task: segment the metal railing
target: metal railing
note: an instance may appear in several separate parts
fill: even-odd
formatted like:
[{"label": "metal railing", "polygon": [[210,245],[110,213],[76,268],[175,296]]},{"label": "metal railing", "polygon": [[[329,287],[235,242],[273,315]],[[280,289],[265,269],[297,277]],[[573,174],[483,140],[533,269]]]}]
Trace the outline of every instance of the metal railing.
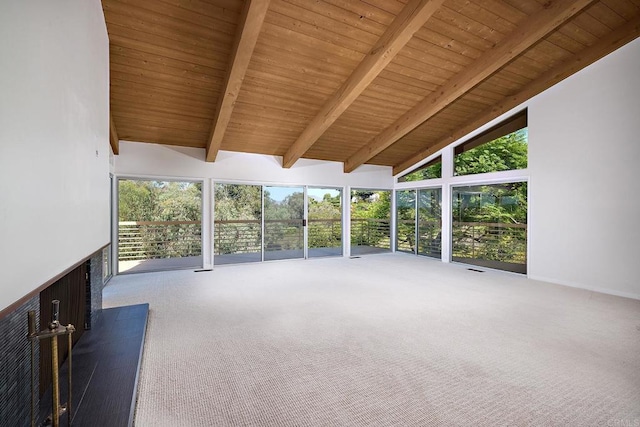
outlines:
[{"label": "metal railing", "polygon": [[474,222],[452,222],[452,257],[488,260],[519,264],[526,264],[527,234],[527,224],[490,223]]},{"label": "metal railing", "polygon": [[303,249],[304,241],[304,228],[302,219],[292,219],[288,220],[264,220],[264,229],[265,235],[264,239],[265,251],[295,250],[299,250]]},{"label": "metal railing", "polygon": [[[201,223],[197,221],[119,221],[119,261],[195,256],[201,255]],[[452,222],[452,256],[456,258],[477,259],[519,264],[526,264],[526,245],[527,224],[518,224],[467,222]],[[214,245],[216,255],[235,253],[260,253],[262,244],[260,220],[224,220],[215,222],[214,228],[215,232]],[[265,220],[265,245],[267,250],[301,249],[303,240],[302,220]],[[351,245],[356,246],[366,246],[389,249],[390,245],[390,220],[353,218],[351,222]],[[340,219],[309,219],[308,241],[310,248],[341,246],[342,224]],[[418,249],[421,254],[439,254],[441,241],[440,225],[432,222],[421,223],[418,235]],[[398,226],[398,250],[415,251],[415,220],[400,220]]]},{"label": "metal railing", "polygon": [[[440,256],[441,252],[441,223],[437,221],[420,220],[418,224],[417,236],[418,244],[418,254],[432,256]],[[397,229],[397,250],[405,252],[416,253],[416,221],[413,219],[398,220]]]},{"label": "metal railing", "polygon": [[308,244],[309,248],[317,248],[340,247],[342,244],[342,219],[309,219],[308,236]]},{"label": "metal railing", "polygon": [[120,221],[118,225],[118,260],[122,261],[180,257],[197,256],[201,255],[201,221]]},{"label": "metal railing", "polygon": [[214,255],[229,254],[256,253],[261,252],[262,241],[261,236],[261,220],[216,220],[214,223]]},{"label": "metal railing", "polygon": [[[215,220],[214,225],[214,255],[231,254],[254,253],[260,252],[262,243],[261,234],[261,220]],[[301,219],[294,220],[265,220],[265,246],[268,251],[294,249],[301,249],[303,242],[303,228]],[[309,219],[308,240],[310,248],[336,247],[341,245],[342,235],[342,219]]]},{"label": "metal railing", "polygon": [[366,246],[387,249],[391,249],[390,228],[390,219],[361,218],[351,218],[351,246]]}]

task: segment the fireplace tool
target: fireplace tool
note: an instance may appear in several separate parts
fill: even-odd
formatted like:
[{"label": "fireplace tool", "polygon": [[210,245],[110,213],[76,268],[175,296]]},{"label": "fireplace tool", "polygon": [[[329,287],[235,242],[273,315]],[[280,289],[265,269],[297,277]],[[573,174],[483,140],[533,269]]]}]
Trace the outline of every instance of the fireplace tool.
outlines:
[{"label": "fireplace tool", "polygon": [[[35,393],[35,371],[34,367],[35,363],[35,342],[45,339],[49,339],[51,343],[52,390],[52,414],[45,424],[50,424],[54,427],[59,427],[60,423],[60,415],[67,412],[67,424],[71,426],[72,376],[72,335],[76,328],[71,323],[65,326],[60,324],[59,319],[59,300],[52,300],[52,319],[47,328],[39,332],[36,331],[35,311],[28,311],[28,338],[31,342],[31,426],[35,427],[36,421],[36,413],[34,393]],[[66,405],[60,405],[59,368],[58,357],[58,336],[68,336],[68,372],[67,376],[68,382],[68,400]]]}]

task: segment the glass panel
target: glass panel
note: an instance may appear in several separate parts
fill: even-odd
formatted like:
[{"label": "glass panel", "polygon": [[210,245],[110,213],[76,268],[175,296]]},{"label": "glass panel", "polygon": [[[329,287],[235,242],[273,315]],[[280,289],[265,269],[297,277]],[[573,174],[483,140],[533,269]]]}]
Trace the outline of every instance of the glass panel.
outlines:
[{"label": "glass panel", "polygon": [[304,211],[304,192],[302,187],[283,187],[265,186],[264,191],[264,243],[265,247],[264,260],[299,258],[304,258],[304,229],[303,225]]},{"label": "glass panel", "polygon": [[459,187],[454,188],[452,194],[453,205],[452,242],[452,260],[476,265],[522,273],[526,273],[527,243],[527,182]]},{"label": "glass panel", "polygon": [[441,156],[438,157],[429,162],[398,178],[398,182],[405,182],[416,181],[440,178],[442,177],[442,169]]},{"label": "glass panel", "polygon": [[418,190],[418,254],[432,257],[441,258],[441,233],[442,229],[441,210],[441,189],[422,189]]},{"label": "glass panel", "polygon": [[528,133],[527,127],[497,138],[478,146],[455,155],[454,160],[454,175],[457,176],[511,170],[527,169]]},{"label": "glass panel", "polygon": [[390,252],[391,248],[390,243],[391,192],[383,190],[362,190],[352,190],[351,195],[351,227],[350,231],[351,245],[351,255],[359,255],[386,252]]},{"label": "glass panel", "polygon": [[124,273],[202,267],[201,243],[201,223],[202,183],[163,181],[119,180],[118,266],[120,273]]},{"label": "glass panel", "polygon": [[415,253],[416,227],[416,190],[403,190],[396,192],[397,226],[396,251]]},{"label": "glass panel", "polygon": [[308,257],[342,256],[342,209],[341,205],[342,193],[341,189],[329,188],[308,188],[307,192],[308,200],[308,216],[309,220],[308,229]]},{"label": "glass panel", "polygon": [[255,185],[223,184],[218,182],[214,187],[214,265],[262,261],[262,187]]}]

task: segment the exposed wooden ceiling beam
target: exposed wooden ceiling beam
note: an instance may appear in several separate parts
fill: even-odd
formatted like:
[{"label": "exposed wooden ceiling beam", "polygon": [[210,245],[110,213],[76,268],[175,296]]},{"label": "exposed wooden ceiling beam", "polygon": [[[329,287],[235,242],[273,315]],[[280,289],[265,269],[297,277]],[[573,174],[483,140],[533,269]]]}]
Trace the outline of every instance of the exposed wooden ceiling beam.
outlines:
[{"label": "exposed wooden ceiling beam", "polygon": [[486,52],[471,65],[459,73],[433,92],[382,132],[376,136],[365,146],[348,158],[344,165],[345,172],[351,172],[378,154],[430,118],[455,101],[467,92],[490,76],[590,4],[595,0],[551,0],[544,4],[543,8],[518,27],[515,31],[508,35],[494,47]]},{"label": "exposed wooden ceiling beam", "polygon": [[206,148],[206,160],[210,162],[214,161],[220,148],[226,130],[248,66],[254,50],[269,4],[269,0],[245,0],[245,7],[239,24],[223,90],[221,93],[212,127],[211,133]]},{"label": "exposed wooden ceiling beam", "polygon": [[416,153],[402,162],[393,167],[393,174],[396,175],[411,167],[417,163],[489,122],[577,72],[626,44],[640,37],[640,15],[600,40],[595,44],[574,55],[527,85],[522,90],[515,94],[504,98],[489,109],[455,131],[429,147]]},{"label": "exposed wooden ceiling beam", "polygon": [[116,128],[111,113],[109,114],[110,124],[109,135],[110,143],[112,150],[115,155],[119,155],[119,140]]},{"label": "exposed wooden ceiling beam", "polygon": [[294,143],[285,154],[283,160],[283,167],[289,168],[302,156],[357,98],[387,65],[442,4],[445,0],[413,0],[408,3],[343,84],[328,100]]}]

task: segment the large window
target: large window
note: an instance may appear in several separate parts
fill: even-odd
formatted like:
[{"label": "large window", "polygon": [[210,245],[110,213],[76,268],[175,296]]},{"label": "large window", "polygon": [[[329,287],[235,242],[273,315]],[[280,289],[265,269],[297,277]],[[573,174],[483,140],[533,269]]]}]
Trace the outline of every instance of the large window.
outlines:
[{"label": "large window", "polygon": [[391,191],[383,190],[373,190],[359,189],[351,191],[351,228],[350,232],[351,240],[351,255],[357,255],[386,252],[391,251],[390,231],[391,217]]},{"label": "large window", "polygon": [[418,217],[417,222],[418,248],[418,254],[432,257],[441,258],[441,249],[442,215],[441,203],[442,193],[441,188],[435,189],[418,189],[417,208]]},{"label": "large window", "polygon": [[225,264],[309,257],[339,256],[343,255],[342,240],[342,190],[338,188],[316,188],[300,186],[270,186],[215,183],[214,236],[214,264]]},{"label": "large window", "polygon": [[515,183],[454,187],[452,193],[453,202],[452,207],[453,220],[452,225],[452,260],[482,266],[517,272],[526,273],[527,239],[527,182],[517,182]]},{"label": "large window", "polygon": [[118,271],[122,273],[200,267],[202,266],[201,214],[202,206],[202,183],[196,182],[156,181],[128,179],[119,179],[118,184]]},{"label": "large window", "polygon": [[262,187],[255,185],[227,184],[217,183],[214,187],[214,265],[249,262],[257,262],[262,260]]},{"label": "large window", "polygon": [[416,249],[416,190],[404,190],[396,192],[396,251],[404,252],[415,253]]},{"label": "large window", "polygon": [[285,187],[265,186],[264,191],[264,260],[270,260],[300,258],[304,258],[304,234],[305,220],[304,187]]},{"label": "large window", "polygon": [[441,189],[435,189],[401,190],[396,192],[396,205],[397,209],[396,224],[396,251],[405,252],[439,258],[441,257],[441,232],[442,228],[441,217]]},{"label": "large window", "polygon": [[340,256],[343,254],[342,243],[342,190],[338,188],[308,188],[307,192],[308,214],[308,257]]},{"label": "large window", "polygon": [[458,176],[512,170],[527,169],[528,139],[526,110],[454,148],[454,175]]},{"label": "large window", "polygon": [[[403,188],[396,191],[396,250],[439,258],[448,257],[454,261],[497,269],[526,273],[527,261],[527,170],[528,142],[527,113],[526,109],[454,147],[449,147],[432,160],[397,178]],[[411,181],[421,181],[440,178],[436,185],[442,184],[441,188],[416,188],[420,185],[431,185],[424,182],[409,188]],[[451,216],[442,219],[443,192],[452,198],[443,202],[447,211],[451,206]],[[446,223],[447,235],[442,235],[443,219]]]}]

